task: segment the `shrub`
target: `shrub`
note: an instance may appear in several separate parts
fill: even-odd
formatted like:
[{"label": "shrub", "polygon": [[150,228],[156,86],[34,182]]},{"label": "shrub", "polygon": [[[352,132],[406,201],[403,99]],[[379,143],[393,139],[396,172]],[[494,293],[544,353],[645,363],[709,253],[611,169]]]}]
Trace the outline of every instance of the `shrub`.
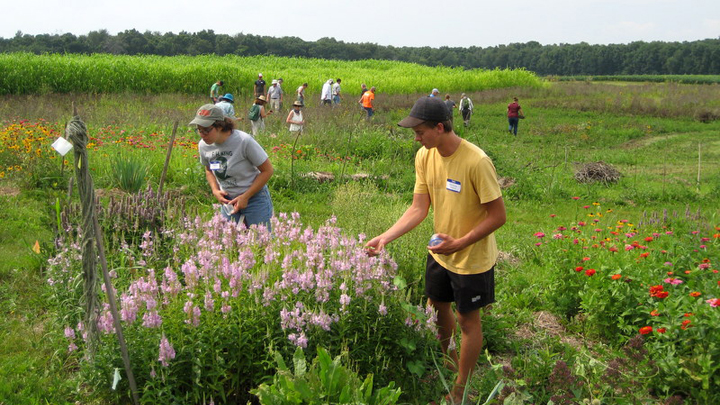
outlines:
[{"label": "shrub", "polygon": [[[350,364],[361,374],[373,374],[378,384],[387,385],[392,381],[417,395],[430,387],[417,384],[418,377],[431,370],[430,352],[438,350],[432,311],[407,302],[406,283],[396,275],[396,264],[386,256],[371,258],[364,253],[363,240],[344,236],[331,219],[316,231],[300,223],[298,215],[280,214],[273,222],[273,236],[263,228],[240,229],[217,216],[208,221],[184,219],[181,226],[163,230],[166,249],[157,249],[158,235],[147,232],[140,241],[126,244],[115,252],[120,258],[109,258],[120,264],[114,270],[114,285],[118,292],[123,326],[136,376],[144,401],[155,403],[183,402],[200,403],[210,395],[223,402],[248,399],[250,390],[272,375],[273,351],[288,359],[297,347],[314,350],[321,345],[333,353],[347,352]],[[114,369],[122,365],[111,319],[106,303],[97,321],[102,337],[94,361],[83,364],[88,381],[98,386],[107,386]],[[80,265],[79,245],[68,240],[61,244],[59,254],[50,261],[49,277],[57,305],[69,302],[75,288],[71,288]],[[72,353],[81,353],[85,344],[81,338],[85,329],[76,310],[58,306]],[[134,266],[126,267],[131,258]]]}]

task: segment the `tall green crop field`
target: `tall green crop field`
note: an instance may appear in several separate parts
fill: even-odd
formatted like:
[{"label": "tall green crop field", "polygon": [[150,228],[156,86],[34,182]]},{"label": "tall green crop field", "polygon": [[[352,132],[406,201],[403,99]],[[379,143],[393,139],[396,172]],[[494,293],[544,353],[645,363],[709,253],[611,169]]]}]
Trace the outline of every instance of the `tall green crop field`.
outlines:
[{"label": "tall green crop field", "polygon": [[292,91],[304,82],[309,82],[309,93],[318,93],[323,83],[329,79],[342,78],[346,89],[359,89],[361,83],[377,87],[378,92],[400,94],[429,93],[432,88],[438,88],[442,92],[478,91],[495,88],[518,87],[540,87],[541,81],[534,73],[523,70],[465,70],[461,68],[434,68],[410,63],[378,60],[344,61],[263,56],[250,57],[205,55],[201,56],[119,56],[106,54],[78,55],[11,53],[0,55],[0,94],[93,93],[115,93],[128,92],[152,94],[163,93],[197,94],[207,92],[212,83],[223,79],[227,91],[242,94],[250,92],[259,72],[267,79],[284,78],[286,91]]}]

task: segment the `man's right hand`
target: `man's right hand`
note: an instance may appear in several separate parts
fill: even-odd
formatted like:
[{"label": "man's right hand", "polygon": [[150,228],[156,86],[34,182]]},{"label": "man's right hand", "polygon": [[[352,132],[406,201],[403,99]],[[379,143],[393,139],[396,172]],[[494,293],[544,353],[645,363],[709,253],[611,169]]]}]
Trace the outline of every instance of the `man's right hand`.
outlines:
[{"label": "man's right hand", "polygon": [[382,239],[381,236],[377,236],[366,243],[365,247],[365,251],[367,255],[372,257],[379,255],[384,248],[385,243]]}]

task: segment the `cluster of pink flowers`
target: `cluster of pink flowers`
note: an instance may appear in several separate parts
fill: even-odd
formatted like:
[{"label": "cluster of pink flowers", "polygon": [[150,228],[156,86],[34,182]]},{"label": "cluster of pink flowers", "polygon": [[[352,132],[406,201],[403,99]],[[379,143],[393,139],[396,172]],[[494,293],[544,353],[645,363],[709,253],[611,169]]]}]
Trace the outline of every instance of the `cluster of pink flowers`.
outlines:
[{"label": "cluster of pink flowers", "polygon": [[[298,213],[287,214],[281,213],[273,221],[273,235],[264,228],[240,229],[217,216],[208,221],[184,219],[182,228],[172,231],[174,262],[179,264],[169,266],[158,272],[151,267],[159,245],[152,233],[145,233],[138,248],[140,257],[148,263],[136,261],[144,269],[136,269],[128,287],[118,294],[122,325],[130,325],[142,320],[142,328],[157,329],[160,337],[158,361],[166,367],[176,355],[165,333],[163,317],[179,315],[171,313],[180,301],[186,328],[196,328],[202,324],[205,313],[218,313],[225,318],[233,311],[248,305],[257,305],[272,315],[275,310],[278,324],[287,334],[288,341],[305,348],[313,334],[329,331],[351,311],[364,306],[377,309],[378,316],[385,316],[389,313],[385,298],[394,294],[401,296],[393,282],[398,266],[386,255],[367,257],[363,247],[364,234],[354,238],[346,236],[335,225],[335,218],[331,218],[316,231],[301,224]],[[67,269],[79,263],[78,245],[63,251],[51,261],[63,281],[70,277]],[[98,328],[102,333],[111,334],[115,332],[111,313],[106,302],[98,317]],[[431,310],[422,326],[415,322],[408,326],[434,331],[434,315]],[[64,332],[71,342],[75,341],[74,330],[69,328]],[[124,246],[129,255],[134,253],[132,247]],[[129,278],[130,274],[120,274],[120,278]]]}]

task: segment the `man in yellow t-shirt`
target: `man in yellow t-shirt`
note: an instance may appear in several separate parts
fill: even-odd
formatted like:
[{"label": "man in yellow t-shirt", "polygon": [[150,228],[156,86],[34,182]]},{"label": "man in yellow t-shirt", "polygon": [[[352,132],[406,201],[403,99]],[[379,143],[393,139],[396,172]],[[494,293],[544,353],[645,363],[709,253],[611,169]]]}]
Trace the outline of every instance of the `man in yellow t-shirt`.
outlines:
[{"label": "man in yellow t-shirt", "polygon": [[[435,97],[423,97],[415,103],[409,115],[397,125],[414,130],[416,140],[424,146],[417,153],[415,161],[416,179],[412,204],[393,226],[366,244],[367,254],[376,255],[389,243],[413,229],[425,219],[431,206],[434,212],[434,228],[442,242],[428,248],[425,282],[428,301],[437,311],[437,322],[442,348],[452,361],[448,366],[459,373],[450,394],[454,403],[461,403],[464,390],[481,351],[483,340],[479,309],[494,302],[494,267],[498,254],[494,232],[506,222],[506,213],[494,166],[483,150],[454,134],[450,113],[442,100]],[[462,331],[460,355],[454,350],[448,351],[449,343],[456,328],[458,321]],[[456,315],[451,306],[455,302]]]}]

